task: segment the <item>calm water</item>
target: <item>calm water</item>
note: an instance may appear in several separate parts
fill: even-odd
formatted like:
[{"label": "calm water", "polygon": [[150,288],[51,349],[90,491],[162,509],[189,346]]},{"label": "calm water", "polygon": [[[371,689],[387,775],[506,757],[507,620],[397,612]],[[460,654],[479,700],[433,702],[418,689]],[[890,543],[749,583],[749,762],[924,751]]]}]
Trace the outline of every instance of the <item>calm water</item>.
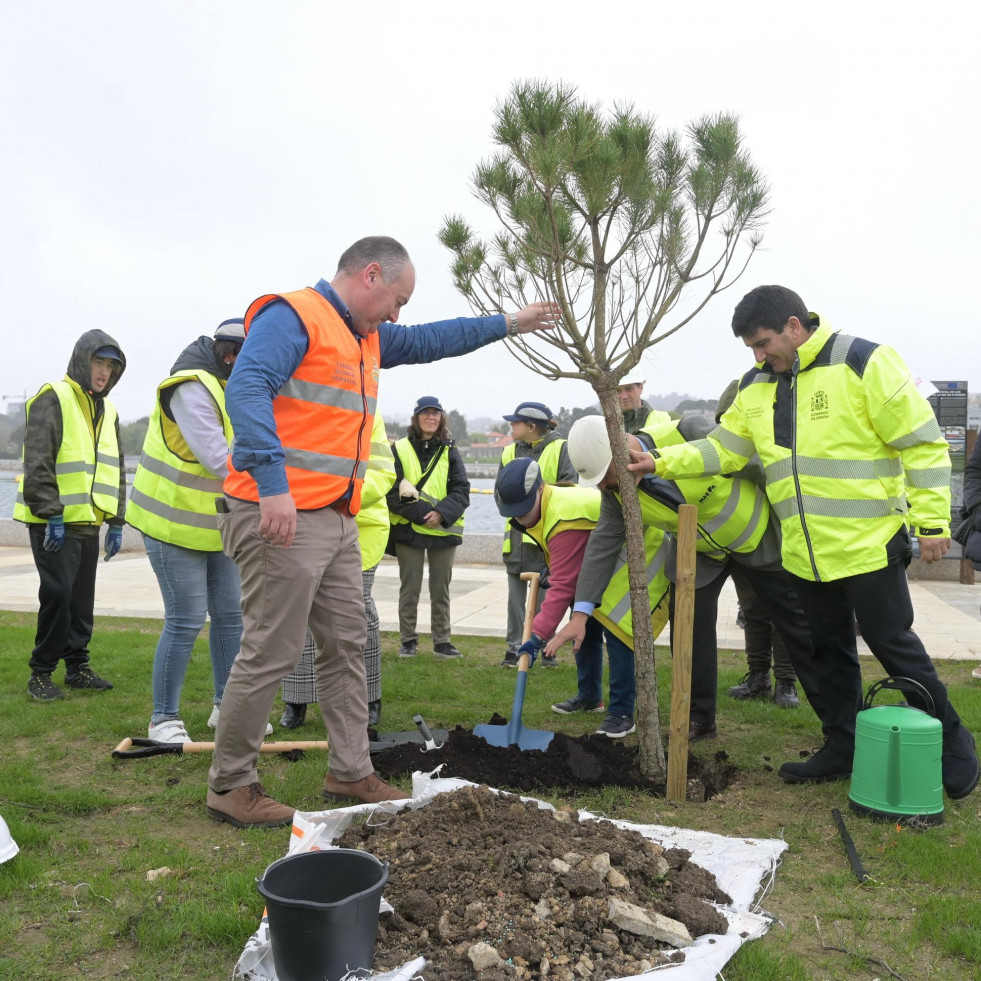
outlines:
[{"label": "calm water", "polygon": [[[472,493],[476,490],[488,491],[492,490],[494,481],[490,479],[471,479],[471,504],[466,513],[465,532],[487,534],[503,533],[504,521],[496,510],[492,493]],[[11,518],[17,489],[16,479],[17,471],[0,471],[0,518]],[[128,474],[128,480],[132,481],[132,474]]]}]

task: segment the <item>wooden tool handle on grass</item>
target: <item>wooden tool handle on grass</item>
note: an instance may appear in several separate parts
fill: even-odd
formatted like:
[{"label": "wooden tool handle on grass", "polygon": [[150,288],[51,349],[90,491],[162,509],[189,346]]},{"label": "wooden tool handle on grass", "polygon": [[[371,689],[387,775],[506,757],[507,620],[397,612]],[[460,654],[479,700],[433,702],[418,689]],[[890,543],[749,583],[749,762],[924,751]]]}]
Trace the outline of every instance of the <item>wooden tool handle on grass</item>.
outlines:
[{"label": "wooden tool handle on grass", "polygon": [[[160,743],[147,739],[125,737],[112,752],[113,758],[137,758],[158,755],[182,755],[186,753],[199,753],[214,752],[215,742]],[[282,753],[300,750],[328,750],[328,741],[287,741],[285,742],[263,742],[260,747],[260,753]]]}]

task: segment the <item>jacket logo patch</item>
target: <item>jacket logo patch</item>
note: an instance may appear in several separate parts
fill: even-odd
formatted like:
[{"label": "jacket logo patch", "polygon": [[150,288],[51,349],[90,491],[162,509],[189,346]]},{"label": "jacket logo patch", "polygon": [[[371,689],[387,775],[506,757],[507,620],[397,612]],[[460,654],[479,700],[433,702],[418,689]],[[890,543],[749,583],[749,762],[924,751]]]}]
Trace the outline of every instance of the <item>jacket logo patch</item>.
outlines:
[{"label": "jacket logo patch", "polygon": [[374,383],[377,387],[380,377],[380,372],[379,365],[377,361],[373,359],[371,369],[371,376]]},{"label": "jacket logo patch", "polygon": [[829,400],[826,392],[820,390],[811,395],[810,406],[810,414],[811,420],[825,419],[829,417]]}]

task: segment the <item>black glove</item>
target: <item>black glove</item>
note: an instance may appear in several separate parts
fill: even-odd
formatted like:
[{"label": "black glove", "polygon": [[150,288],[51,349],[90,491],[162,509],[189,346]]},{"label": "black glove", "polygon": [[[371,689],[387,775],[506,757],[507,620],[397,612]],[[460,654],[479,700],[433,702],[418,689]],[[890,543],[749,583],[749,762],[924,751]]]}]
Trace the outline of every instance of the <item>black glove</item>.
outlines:
[{"label": "black glove", "polygon": [[547,566],[544,566],[539,575],[539,590],[544,590],[548,588],[549,584],[549,570]]}]

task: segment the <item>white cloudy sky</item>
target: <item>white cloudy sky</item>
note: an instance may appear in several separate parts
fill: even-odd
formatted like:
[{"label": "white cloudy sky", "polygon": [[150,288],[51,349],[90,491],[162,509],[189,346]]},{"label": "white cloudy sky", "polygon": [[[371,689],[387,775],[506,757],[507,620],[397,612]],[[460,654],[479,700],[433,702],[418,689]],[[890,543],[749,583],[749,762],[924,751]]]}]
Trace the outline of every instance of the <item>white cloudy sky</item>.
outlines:
[{"label": "white cloudy sky", "polygon": [[[755,161],[772,185],[772,210],[763,247],[739,284],[713,301],[695,323],[647,355],[648,390],[714,397],[748,360],[728,329],[732,305],[761,281],[789,284],[838,328],[896,345],[915,374],[935,380],[962,378],[981,390],[975,303],[980,230],[977,50],[981,10],[976,2],[662,2],[387,2],[105,2],[0,0],[6,45],[0,64],[0,236],[0,275],[6,356],[0,359],[0,395],[15,395],[61,375],[77,334],[100,326],[121,341],[130,366],[114,397],[124,420],[148,414],[153,390],[185,343],[243,309],[258,294],[301,288],[333,273],[340,251],[364,234],[393,234],[413,253],[419,285],[403,319],[410,323],[469,313],[449,282],[449,256],[435,238],[444,214],[461,212],[486,231],[495,227],[468,187],[474,166],[494,151],[489,138],[494,104],[515,80],[534,77],[573,82],[590,101],[632,103],[679,129],[704,112],[737,112]],[[416,396],[433,393],[471,417],[503,414],[524,398],[543,398],[556,410],[594,401],[585,382],[546,382],[515,362],[500,344],[456,362],[392,370],[383,376],[382,405],[386,416],[407,415]]]}]

